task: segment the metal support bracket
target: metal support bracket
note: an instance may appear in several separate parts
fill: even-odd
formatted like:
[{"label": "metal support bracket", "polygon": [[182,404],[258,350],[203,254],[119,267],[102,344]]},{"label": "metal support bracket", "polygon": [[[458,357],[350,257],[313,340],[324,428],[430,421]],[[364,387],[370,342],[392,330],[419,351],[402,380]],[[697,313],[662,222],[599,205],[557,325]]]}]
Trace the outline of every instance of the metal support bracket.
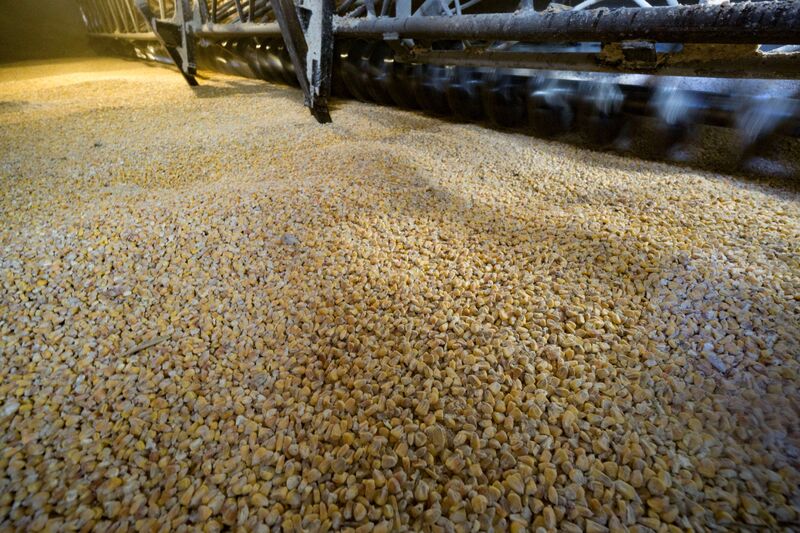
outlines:
[{"label": "metal support bracket", "polygon": [[273,0],[272,5],[287,50],[291,58],[300,86],[304,93],[306,106],[310,108],[312,115],[321,123],[331,122],[328,106],[328,98],[330,94],[333,56],[333,31],[332,27],[333,7],[333,0]]},{"label": "metal support bracket", "polygon": [[601,62],[610,65],[618,66],[630,70],[637,70],[644,71],[657,69],[659,65],[659,56],[656,50],[656,43],[653,41],[639,40],[629,40],[621,42],[605,43],[602,46],[602,50],[598,57]]},{"label": "metal support bracket", "polygon": [[147,0],[136,0],[136,6],[153,30],[158,39],[167,51],[186,81],[191,86],[197,86],[194,48],[195,44],[191,29],[192,12],[189,6],[189,0],[176,0],[174,16],[170,19],[160,19],[153,14]]},{"label": "metal support bracket", "polygon": [[623,66],[632,70],[640,69],[641,70],[653,70],[657,68],[658,59],[655,42],[638,40],[639,41],[624,41],[620,43],[623,57]]}]

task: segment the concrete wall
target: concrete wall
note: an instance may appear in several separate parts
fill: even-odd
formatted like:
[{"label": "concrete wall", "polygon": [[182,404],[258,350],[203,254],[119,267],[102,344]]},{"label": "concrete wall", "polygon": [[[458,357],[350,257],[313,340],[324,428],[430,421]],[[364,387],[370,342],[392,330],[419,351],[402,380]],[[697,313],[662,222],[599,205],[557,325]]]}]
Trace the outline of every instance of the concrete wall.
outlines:
[{"label": "concrete wall", "polygon": [[0,61],[5,62],[35,59],[91,55],[79,9],[75,0],[0,0]]}]

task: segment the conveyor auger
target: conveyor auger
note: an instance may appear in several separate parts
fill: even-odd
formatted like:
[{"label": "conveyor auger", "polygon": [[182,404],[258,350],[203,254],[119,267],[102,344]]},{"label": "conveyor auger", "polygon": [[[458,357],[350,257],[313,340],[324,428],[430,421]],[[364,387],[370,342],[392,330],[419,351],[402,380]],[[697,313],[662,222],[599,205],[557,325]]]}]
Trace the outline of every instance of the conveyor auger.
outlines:
[{"label": "conveyor auger", "polygon": [[566,0],[562,5],[548,0],[286,0],[81,0],[84,18],[93,37],[151,60],[167,55],[191,84],[197,67],[298,85],[305,95],[305,102],[319,122],[329,122],[328,97],[333,94],[453,115],[466,120],[488,119],[503,127],[527,127],[540,134],[555,134],[576,125],[603,141],[620,131],[627,115],[655,117],[668,145],[683,141],[694,123],[737,128],[748,148],[777,134],[800,135],[800,104],[797,79],[800,75],[800,2],[782,0],[754,2],[685,2],[663,0],[664,6],[645,0],[596,0]]}]

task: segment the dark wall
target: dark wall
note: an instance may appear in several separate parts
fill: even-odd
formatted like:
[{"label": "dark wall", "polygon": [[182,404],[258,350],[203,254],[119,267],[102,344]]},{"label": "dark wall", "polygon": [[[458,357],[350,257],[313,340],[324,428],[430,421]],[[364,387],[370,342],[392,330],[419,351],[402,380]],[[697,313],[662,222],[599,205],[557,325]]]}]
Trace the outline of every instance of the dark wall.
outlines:
[{"label": "dark wall", "polygon": [[0,0],[0,61],[6,62],[30,59],[38,59],[87,55],[91,54],[79,9],[75,0]]}]

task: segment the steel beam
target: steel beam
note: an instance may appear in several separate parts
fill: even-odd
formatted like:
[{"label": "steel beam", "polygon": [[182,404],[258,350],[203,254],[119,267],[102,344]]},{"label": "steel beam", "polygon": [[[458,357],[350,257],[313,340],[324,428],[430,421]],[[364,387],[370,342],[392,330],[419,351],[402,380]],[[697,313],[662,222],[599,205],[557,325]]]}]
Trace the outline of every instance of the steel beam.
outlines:
[{"label": "steel beam", "polygon": [[600,54],[588,52],[545,52],[476,50],[417,50],[397,56],[397,60],[415,63],[425,63],[447,66],[491,67],[548,70],[655,74],[667,76],[770,79],[800,79],[800,54],[754,54],[727,61],[717,59],[711,54],[705,58],[684,58],[681,53],[671,53],[659,54],[658,64],[651,69],[636,69],[613,63],[603,61]]},{"label": "steel beam", "polygon": [[272,5],[287,50],[293,63],[299,84],[305,95],[305,104],[320,123],[331,122],[327,100],[330,94],[333,53],[332,17],[333,7],[333,0],[304,0],[299,5],[293,0],[273,0]]},{"label": "steel beam", "polygon": [[192,15],[188,0],[175,0],[175,12],[173,18],[168,20],[160,19],[153,14],[147,0],[136,0],[136,7],[151,27],[153,31],[170,56],[188,84],[192,86],[198,85],[195,77],[196,73],[196,67],[194,50],[195,40],[191,32],[190,22]]}]

